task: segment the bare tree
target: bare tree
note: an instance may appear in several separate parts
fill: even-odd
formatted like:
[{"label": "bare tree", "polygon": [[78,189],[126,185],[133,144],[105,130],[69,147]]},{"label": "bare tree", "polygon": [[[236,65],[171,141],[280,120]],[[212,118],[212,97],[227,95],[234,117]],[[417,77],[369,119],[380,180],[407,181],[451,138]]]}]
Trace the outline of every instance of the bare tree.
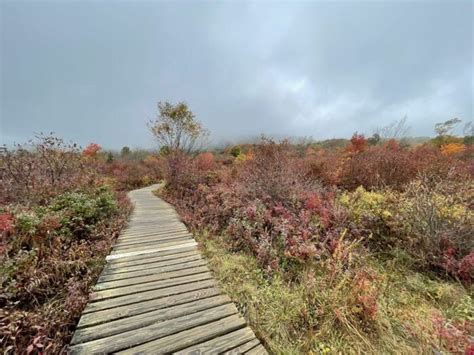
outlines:
[{"label": "bare tree", "polygon": [[442,137],[443,136],[451,135],[452,131],[455,127],[457,125],[461,122],[461,119],[457,118],[453,118],[441,123],[437,123],[435,126],[435,131],[438,135]]},{"label": "bare tree", "polygon": [[464,126],[463,131],[464,136],[474,136],[474,126],[473,121],[469,121],[471,122],[467,122]]},{"label": "bare tree", "polygon": [[406,137],[406,136],[410,129],[410,126],[407,125],[407,116],[405,115],[402,119],[392,122],[388,125],[384,127],[376,129],[375,134],[379,136],[381,140],[396,139],[400,139]]}]

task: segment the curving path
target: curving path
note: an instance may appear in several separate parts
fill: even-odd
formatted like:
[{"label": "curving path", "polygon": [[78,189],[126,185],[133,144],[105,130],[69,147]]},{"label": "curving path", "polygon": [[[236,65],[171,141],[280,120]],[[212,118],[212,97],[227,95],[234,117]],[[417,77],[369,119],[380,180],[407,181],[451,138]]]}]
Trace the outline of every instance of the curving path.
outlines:
[{"label": "curving path", "polygon": [[186,353],[199,354],[207,353],[252,354],[266,354],[265,350],[229,298],[220,292],[214,279],[197,249],[197,245],[171,205],[156,197],[152,192],[158,185],[129,192],[129,196],[135,207],[127,228],[123,230],[116,242],[83,313],[71,343],[70,352],[74,354],[113,353],[133,354]]}]

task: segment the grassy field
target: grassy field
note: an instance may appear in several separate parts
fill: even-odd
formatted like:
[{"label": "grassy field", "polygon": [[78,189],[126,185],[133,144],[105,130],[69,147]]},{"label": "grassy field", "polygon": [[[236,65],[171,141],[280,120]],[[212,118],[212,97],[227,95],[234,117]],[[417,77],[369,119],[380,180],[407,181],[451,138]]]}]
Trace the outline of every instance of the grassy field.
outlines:
[{"label": "grassy field", "polygon": [[[384,262],[367,255],[362,262],[372,270],[377,290],[377,313],[367,324],[360,316],[361,310],[351,303],[355,285],[343,275],[332,276],[318,265],[309,265],[302,271],[297,282],[289,282],[279,275],[269,277],[259,266],[255,257],[246,253],[231,251],[224,237],[217,237],[202,233],[197,238],[205,255],[209,259],[211,268],[224,292],[228,293],[245,316],[258,336],[272,352],[284,354],[296,353],[401,353],[408,354],[431,353],[434,348],[446,347],[447,351],[460,352],[468,341],[455,326],[459,327],[472,320],[473,301],[468,290],[459,284],[425,276],[405,268],[401,259]],[[443,319],[450,319],[452,324],[446,324]]]}]

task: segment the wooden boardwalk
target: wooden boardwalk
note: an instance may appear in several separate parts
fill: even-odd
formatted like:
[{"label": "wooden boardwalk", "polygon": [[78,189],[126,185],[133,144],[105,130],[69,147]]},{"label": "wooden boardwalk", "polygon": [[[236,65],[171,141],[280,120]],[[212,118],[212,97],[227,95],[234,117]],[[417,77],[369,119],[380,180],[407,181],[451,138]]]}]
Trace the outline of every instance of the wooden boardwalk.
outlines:
[{"label": "wooden boardwalk", "polygon": [[175,353],[189,354],[216,353],[229,353],[266,354],[265,350],[229,298],[220,292],[215,281],[196,247],[196,242],[178,217],[173,207],[152,194],[158,185],[130,192],[130,197],[135,206],[134,211],[126,229],[122,232],[107,259],[107,263],[83,313],[71,343],[70,352],[85,354],[103,353],[144,354]]}]

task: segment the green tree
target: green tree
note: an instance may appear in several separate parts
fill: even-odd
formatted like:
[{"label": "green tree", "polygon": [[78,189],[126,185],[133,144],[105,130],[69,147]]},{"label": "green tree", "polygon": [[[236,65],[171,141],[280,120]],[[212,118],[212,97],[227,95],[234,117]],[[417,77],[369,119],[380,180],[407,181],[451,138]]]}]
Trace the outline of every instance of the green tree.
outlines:
[{"label": "green tree", "polygon": [[121,156],[124,157],[129,156],[131,152],[131,150],[128,146],[124,146],[121,150]]},{"label": "green tree", "polygon": [[231,148],[230,153],[230,154],[236,158],[241,154],[241,150],[240,146],[235,146]]},{"label": "green tree", "polygon": [[162,145],[159,151],[160,156],[166,157],[167,156],[170,154],[170,148],[168,146],[164,145],[163,147]]},{"label": "green tree", "polygon": [[374,133],[371,137],[367,139],[368,144],[372,146],[376,145],[380,143],[381,139],[380,135],[378,133]]},{"label": "green tree", "polygon": [[106,162],[108,163],[112,163],[114,161],[114,157],[112,152],[107,152],[106,158]]},{"label": "green tree", "polygon": [[160,154],[166,158],[166,178],[168,186],[177,186],[183,171],[183,166],[186,162],[187,157],[185,155],[195,151],[198,146],[203,143],[208,134],[199,121],[195,117],[193,113],[183,101],[176,104],[172,104],[168,102],[158,102],[158,113],[156,119],[150,122],[148,126],[154,137],[161,147]]},{"label": "green tree", "polygon": [[168,102],[158,102],[158,114],[155,120],[149,122],[149,128],[157,142],[162,146],[167,146],[171,152],[180,152],[189,153],[196,149],[207,137],[208,133],[199,121],[195,119],[195,115],[193,113],[183,101],[176,104],[172,104]]}]

